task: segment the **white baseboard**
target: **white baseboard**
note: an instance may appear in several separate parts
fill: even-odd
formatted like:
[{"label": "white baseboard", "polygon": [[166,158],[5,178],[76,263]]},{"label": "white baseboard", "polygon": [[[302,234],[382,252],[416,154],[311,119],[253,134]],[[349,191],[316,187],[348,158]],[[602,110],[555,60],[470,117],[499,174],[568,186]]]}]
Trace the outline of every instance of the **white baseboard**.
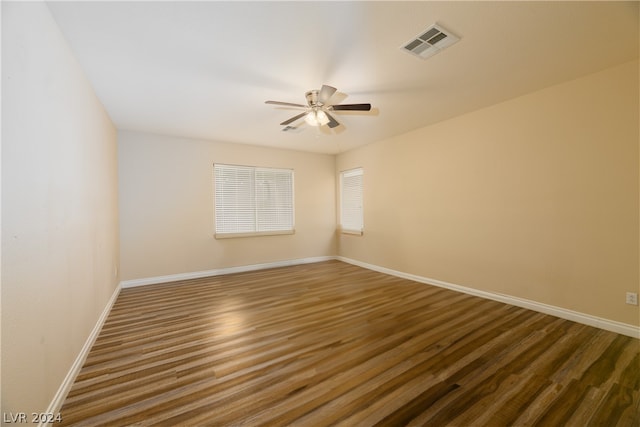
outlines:
[{"label": "white baseboard", "polygon": [[124,288],[199,278],[288,266],[332,260],[338,260],[372,270],[391,275],[472,295],[540,312],[635,338],[640,338],[640,327],[594,316],[579,312],[526,299],[498,293],[485,291],[399,271],[340,256],[321,256],[317,257],[304,258],[225,268],[195,272],[170,275],[130,280],[121,282],[121,287]]},{"label": "white baseboard", "polygon": [[[118,285],[107,303],[94,327],[67,374],[46,411],[47,414],[55,414],[59,413],[64,401],[84,363],[108,316],[114,303],[117,300],[121,287]],[[40,422],[39,427],[45,427],[53,424]]]},{"label": "white baseboard", "polygon": [[509,304],[543,313],[636,338],[640,338],[640,327],[594,316],[579,312],[526,299],[498,293],[485,291],[399,271],[340,256],[321,256],[241,266],[187,273],[129,280],[121,282],[121,287],[124,288],[192,279],[288,266],[332,260],[338,260],[372,270],[387,274],[472,295]]},{"label": "white baseboard", "polygon": [[178,281],[192,279],[223,275],[236,273],[253,271],[279,267],[289,266],[335,260],[336,256],[320,256],[318,257],[312,257],[256,264],[224,268],[202,271],[169,275],[129,280],[121,282],[121,287],[125,288]]},{"label": "white baseboard", "polygon": [[[71,387],[112,308],[122,288],[132,287],[198,278],[253,271],[265,269],[335,260],[341,261],[371,270],[422,283],[440,287],[520,307],[551,315],[635,338],[640,338],[640,327],[598,317],[534,301],[499,293],[489,292],[395,270],[340,256],[321,256],[233,267],[131,280],[120,282],[107,304],[87,340],[55,395],[46,413],[58,413]],[[42,424],[38,427],[46,427],[51,424]]]},{"label": "white baseboard", "polygon": [[489,292],[424,277],[394,270],[340,256],[334,258],[335,259],[375,271],[403,278],[468,294],[528,309],[562,318],[635,338],[640,338],[640,327],[594,316],[563,308],[504,294]]}]

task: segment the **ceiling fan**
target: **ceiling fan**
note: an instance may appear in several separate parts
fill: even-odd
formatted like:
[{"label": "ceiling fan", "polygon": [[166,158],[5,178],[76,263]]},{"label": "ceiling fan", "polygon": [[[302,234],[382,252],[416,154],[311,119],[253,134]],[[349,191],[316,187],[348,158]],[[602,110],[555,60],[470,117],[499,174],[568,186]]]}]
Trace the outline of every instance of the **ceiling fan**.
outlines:
[{"label": "ceiling fan", "polygon": [[313,126],[321,126],[328,125],[329,128],[334,128],[340,124],[332,115],[330,112],[349,111],[371,111],[371,104],[367,103],[359,104],[337,104],[333,105],[329,103],[330,98],[334,95],[337,89],[328,85],[323,85],[320,90],[309,90],[305,95],[307,101],[307,105],[269,100],[264,103],[269,104],[278,105],[288,107],[305,109],[305,111],[279,124],[286,126],[304,117],[306,122]]}]

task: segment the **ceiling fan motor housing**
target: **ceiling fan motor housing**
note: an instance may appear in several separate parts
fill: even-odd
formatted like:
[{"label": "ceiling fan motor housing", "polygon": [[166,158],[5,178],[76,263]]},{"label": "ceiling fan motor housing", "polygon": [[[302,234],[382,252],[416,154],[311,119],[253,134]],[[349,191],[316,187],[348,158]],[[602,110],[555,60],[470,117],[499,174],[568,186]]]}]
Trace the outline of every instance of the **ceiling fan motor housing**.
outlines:
[{"label": "ceiling fan motor housing", "polygon": [[318,103],[319,94],[319,90],[311,90],[307,92],[306,92],[305,96],[307,100],[308,105],[311,107],[322,106],[323,104],[319,102]]}]

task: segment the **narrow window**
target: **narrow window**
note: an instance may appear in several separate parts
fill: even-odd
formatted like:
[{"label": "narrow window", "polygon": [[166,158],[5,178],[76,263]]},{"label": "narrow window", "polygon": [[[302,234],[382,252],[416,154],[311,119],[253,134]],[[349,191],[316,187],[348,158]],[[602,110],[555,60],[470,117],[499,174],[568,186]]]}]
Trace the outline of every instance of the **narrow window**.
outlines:
[{"label": "narrow window", "polygon": [[215,238],[237,237],[253,235],[291,234],[294,232],[294,215],[293,170],[219,164],[214,164],[214,210]]},{"label": "narrow window", "polygon": [[341,172],[340,175],[341,201],[340,199],[340,223],[342,232],[362,235],[363,231],[363,168],[357,168]]}]

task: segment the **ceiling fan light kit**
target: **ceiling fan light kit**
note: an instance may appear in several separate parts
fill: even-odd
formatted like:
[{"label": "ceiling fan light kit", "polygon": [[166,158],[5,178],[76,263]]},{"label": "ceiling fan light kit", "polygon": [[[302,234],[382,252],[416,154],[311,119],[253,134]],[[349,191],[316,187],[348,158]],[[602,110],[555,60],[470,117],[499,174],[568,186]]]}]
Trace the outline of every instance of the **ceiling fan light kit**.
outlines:
[{"label": "ceiling fan light kit", "polygon": [[325,112],[319,109],[315,109],[306,114],[305,118],[305,122],[312,126],[321,126],[325,125],[329,123],[329,119]]},{"label": "ceiling fan light kit", "polygon": [[329,103],[330,98],[336,93],[337,88],[324,84],[320,90],[310,90],[305,93],[305,97],[307,101],[307,105],[276,101],[265,101],[266,104],[276,105],[291,108],[303,108],[307,110],[279,124],[286,126],[283,130],[290,128],[290,124],[300,119],[304,118],[305,122],[312,126],[322,126],[326,125],[330,128],[334,128],[341,125],[329,112],[348,111],[371,111],[371,104],[339,104],[333,105]]}]

